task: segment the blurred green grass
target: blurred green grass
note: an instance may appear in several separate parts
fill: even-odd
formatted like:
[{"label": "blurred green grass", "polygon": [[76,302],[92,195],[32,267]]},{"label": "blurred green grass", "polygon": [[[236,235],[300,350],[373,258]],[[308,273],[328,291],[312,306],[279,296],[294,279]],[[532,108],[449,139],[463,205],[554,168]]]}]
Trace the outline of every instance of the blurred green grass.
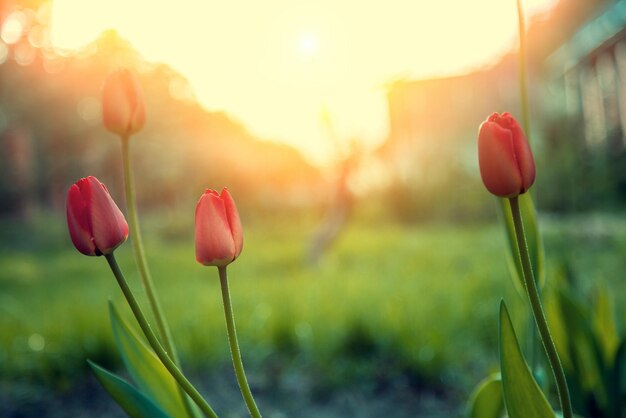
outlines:
[{"label": "blurred green grass", "polygon": [[[515,294],[504,255],[504,236],[498,225],[404,224],[357,219],[348,224],[320,266],[313,268],[304,264],[308,239],[316,224],[309,215],[293,214],[283,216],[244,218],[245,242],[242,256],[228,268],[240,343],[248,369],[270,367],[273,374],[290,367],[316,371],[323,387],[357,383],[363,384],[402,375],[433,385],[466,391],[497,364],[497,305],[502,296],[520,313],[524,302]],[[3,221],[0,239],[0,374],[8,380],[19,377],[52,384],[56,387],[71,386],[74,379],[86,373],[85,358],[89,358],[108,368],[121,366],[114,346],[107,313],[107,299],[112,299],[127,318],[132,317],[103,258],[81,256],[70,244],[63,218],[48,214],[27,223]],[[158,293],[186,368],[197,370],[229,362],[217,270],[196,264],[193,245],[193,218],[164,214],[149,217],[143,226],[147,252]],[[623,321],[626,286],[623,279],[626,249],[626,224],[620,216],[601,215],[563,220],[545,218],[540,219],[546,242],[548,278],[557,274],[575,275],[584,287],[596,280],[605,280],[615,291]],[[143,305],[148,307],[133,262],[131,245],[127,243],[115,251],[121,266]],[[517,319],[524,324],[521,312]]]}]

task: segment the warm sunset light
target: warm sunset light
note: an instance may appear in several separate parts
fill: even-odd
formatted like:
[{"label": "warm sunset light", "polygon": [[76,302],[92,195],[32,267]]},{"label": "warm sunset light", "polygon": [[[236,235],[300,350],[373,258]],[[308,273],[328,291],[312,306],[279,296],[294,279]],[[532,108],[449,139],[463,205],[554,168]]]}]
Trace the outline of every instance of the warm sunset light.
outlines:
[{"label": "warm sunset light", "polygon": [[[179,0],[174,7],[166,2],[109,0],[105,1],[57,0],[53,3],[52,40],[57,47],[75,49],[95,39],[104,29],[113,28],[126,38],[149,60],[168,63],[188,78],[202,104],[210,110],[225,110],[246,124],[251,131],[265,138],[285,141],[297,146],[319,161],[332,153],[333,145],[320,122],[320,109],[327,108],[338,136],[343,139],[356,138],[368,145],[380,143],[388,131],[386,86],[397,78],[416,78],[460,73],[490,63],[515,44],[517,20],[515,2],[495,0],[422,2],[396,0],[384,2],[335,2],[328,0],[306,3],[274,0],[263,2],[236,1],[199,3],[189,0]],[[528,15],[550,8],[555,0],[529,0],[524,2]],[[19,28],[6,27],[6,37]]]},{"label": "warm sunset light", "polygon": [[0,0],[0,417],[138,417],[212,418],[242,416],[443,418],[464,417],[617,418],[626,406],[626,283],[624,279],[626,233],[626,0]]},{"label": "warm sunset light", "polygon": [[318,51],[318,40],[316,36],[312,34],[304,34],[299,37],[297,45],[298,52],[304,57],[310,58],[314,56]]}]

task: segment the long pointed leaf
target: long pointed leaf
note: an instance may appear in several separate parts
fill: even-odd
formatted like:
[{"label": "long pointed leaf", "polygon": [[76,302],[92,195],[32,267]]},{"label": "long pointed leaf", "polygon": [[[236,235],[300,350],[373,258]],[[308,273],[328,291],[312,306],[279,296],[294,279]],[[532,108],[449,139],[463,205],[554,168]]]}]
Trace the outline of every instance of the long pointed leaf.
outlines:
[{"label": "long pointed leaf", "polygon": [[547,292],[544,300],[545,306],[545,311],[551,333],[553,339],[562,364],[567,374],[574,369],[573,363],[570,357],[570,351],[569,347],[570,343],[570,338],[565,319],[563,318],[562,309],[560,308],[560,304],[558,292]]},{"label": "long pointed leaf", "polygon": [[521,352],[509,314],[503,300],[500,306],[500,333],[499,337],[502,384],[506,408],[510,418],[554,418],[555,414],[549,404],[545,396],[536,382]]},{"label": "long pointed leaf", "polygon": [[504,411],[504,403],[501,380],[499,375],[492,375],[483,380],[471,396],[468,418],[500,418]]},{"label": "long pointed leaf", "polygon": [[620,418],[620,411],[626,411],[626,339],[621,341],[615,353],[615,358],[613,362],[613,366],[609,373],[609,380],[611,384],[609,393],[610,399],[609,403],[611,418]]},{"label": "long pointed leaf", "polygon": [[591,318],[592,312],[590,308],[572,297],[566,290],[562,289],[558,293],[559,306],[562,312],[562,316],[567,330],[570,342],[569,346],[570,356],[582,387],[585,390],[594,392],[603,406],[607,400],[606,389],[601,379],[606,368],[601,346],[592,330]]},{"label": "long pointed leaf", "polygon": [[87,361],[98,380],[109,394],[131,418],[168,418],[170,417],[157,406],[147,397],[121,378],[92,362],[88,360]]},{"label": "long pointed leaf", "polygon": [[610,367],[613,358],[620,342],[617,329],[614,312],[614,304],[613,299],[606,285],[602,282],[597,285],[596,291],[593,318],[593,330],[602,351],[604,362]]},{"label": "long pointed leaf", "polygon": [[[528,249],[531,260],[531,265],[534,277],[540,288],[545,284],[544,251],[543,243],[538,226],[536,211],[531,197],[527,192],[518,197],[527,244]],[[516,237],[512,215],[508,199],[498,199],[500,211],[503,219],[509,251],[508,256],[511,274],[516,288],[521,295],[525,297],[526,294],[523,279],[523,273]]]},{"label": "long pointed leaf", "polygon": [[126,367],[133,380],[141,390],[145,394],[157,404],[171,415],[177,417],[188,416],[178,390],[177,383],[150,348],[130,327],[120,316],[111,301],[109,307],[112,326],[116,344]]}]

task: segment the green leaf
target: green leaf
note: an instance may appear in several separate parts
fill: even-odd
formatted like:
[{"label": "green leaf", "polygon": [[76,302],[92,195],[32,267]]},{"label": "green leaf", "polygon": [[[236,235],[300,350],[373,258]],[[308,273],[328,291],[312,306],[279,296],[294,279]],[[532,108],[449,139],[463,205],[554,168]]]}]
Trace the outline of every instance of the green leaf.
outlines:
[{"label": "green leaf", "polygon": [[486,378],[481,382],[473,393],[470,399],[470,406],[468,418],[500,418],[504,411],[504,403],[500,376],[496,374]]},{"label": "green leaf", "polygon": [[622,397],[622,399],[626,399],[626,340],[622,340],[620,345],[615,354],[615,368],[616,382],[619,382],[620,393]]},{"label": "green leaf", "polygon": [[504,301],[502,301],[500,307],[500,333],[499,337],[502,386],[506,407],[510,418],[554,418],[555,414],[549,404],[545,396],[534,379],[520,349],[510,317]]},{"label": "green leaf", "polygon": [[567,373],[574,369],[572,360],[570,357],[570,352],[569,347],[570,341],[566,323],[563,317],[561,308],[560,307],[558,292],[546,292],[544,298],[545,312],[551,333],[554,342],[562,364]]},{"label": "green leaf", "polygon": [[178,384],[153,351],[130,327],[119,315],[112,302],[109,302],[110,314],[112,326],[116,344],[126,368],[139,389],[170,415],[176,417],[185,417],[187,413],[178,390]]},{"label": "green leaf", "polygon": [[591,309],[573,298],[566,290],[562,289],[558,292],[561,315],[568,333],[570,357],[582,388],[587,391],[595,392],[602,403],[606,402],[606,391],[602,382],[602,377],[605,367],[602,351],[591,327]]},{"label": "green leaf", "polygon": [[593,330],[603,355],[604,364],[610,365],[613,359],[619,344],[619,338],[614,313],[614,302],[605,283],[599,283],[596,288],[594,309],[593,316]]},{"label": "green leaf", "polygon": [[[559,351],[560,356],[569,360],[563,363],[567,375],[574,408],[580,410],[584,410],[591,397],[596,398],[592,401],[604,410],[607,405],[610,386],[606,383],[606,368],[600,344],[592,328],[592,309],[588,304],[584,304],[577,300],[564,288],[560,288],[556,293],[556,300],[559,311],[560,320],[567,333],[567,343],[565,351]],[[561,346],[557,344],[557,349],[561,350]]]},{"label": "green leaf", "polygon": [[169,418],[169,416],[158,407],[147,397],[121,378],[92,362],[87,360],[89,365],[102,385],[109,394],[122,408],[131,418]]},{"label": "green leaf", "polygon": [[[538,225],[536,211],[531,196],[527,193],[518,196],[518,200],[520,208],[528,250],[530,255],[532,271],[539,288],[543,287],[545,283],[544,252],[543,242],[540,233]],[[508,199],[504,198],[499,198],[499,205],[502,216],[509,248],[508,255],[510,270],[516,288],[520,294],[524,297],[526,296],[525,286],[523,280],[523,272],[516,237],[513,219]]]},{"label": "green leaf", "polygon": [[620,411],[626,411],[626,340],[622,340],[615,353],[615,358],[613,362],[613,366],[609,374],[610,387],[609,394],[609,406],[611,410],[611,417],[620,418]]}]

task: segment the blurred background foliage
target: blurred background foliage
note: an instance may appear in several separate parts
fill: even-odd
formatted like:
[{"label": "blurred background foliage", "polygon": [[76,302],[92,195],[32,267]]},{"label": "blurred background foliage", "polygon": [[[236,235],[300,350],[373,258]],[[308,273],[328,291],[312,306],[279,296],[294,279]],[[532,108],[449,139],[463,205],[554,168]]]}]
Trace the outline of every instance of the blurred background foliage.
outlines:
[{"label": "blurred background foliage", "polygon": [[[374,192],[385,196],[382,216],[408,221],[489,219],[495,212],[480,187],[474,147],[477,126],[491,111],[517,112],[517,59],[513,52],[500,58],[496,63],[464,75],[424,80],[398,80],[388,87],[389,133],[378,149],[365,152],[338,139],[337,155],[324,164],[313,164],[294,148],[251,134],[240,122],[224,112],[207,111],[196,102],[193,90],[184,77],[166,64],[147,62],[112,29],[79,51],[61,51],[52,47],[48,34],[49,1],[9,2],[2,3],[2,19],[21,25],[17,35],[5,33],[0,55],[0,135],[3,151],[0,155],[0,214],[21,217],[39,209],[62,210],[66,186],[86,174],[96,174],[116,193],[120,190],[118,142],[100,126],[100,88],[107,73],[123,65],[137,70],[144,88],[149,124],[133,141],[140,203],[145,210],[188,206],[205,187],[228,185],[245,208],[263,209],[324,207],[333,195],[334,184],[343,180],[360,203],[368,205]],[[536,187],[539,209],[558,213],[594,210],[621,210],[624,206],[626,191],[622,90],[619,78],[626,66],[620,34],[594,34],[599,47],[573,57],[577,36],[600,7],[595,2],[583,2],[583,8],[561,0],[549,15],[534,19],[528,28],[533,109],[532,141],[536,150],[540,180]],[[340,176],[342,161],[354,156],[348,175]],[[596,15],[597,25],[607,25]]]},{"label": "blurred background foliage", "polygon": [[[388,86],[389,132],[379,148],[366,151],[342,142],[327,164],[315,164],[293,147],[253,135],[230,114],[202,109],[186,79],[166,64],[147,62],[116,32],[110,31],[79,51],[54,50],[48,37],[49,1],[1,1],[0,30],[12,19],[20,24],[19,34],[0,37],[0,416],[56,416],[52,405],[89,399],[101,392],[87,373],[86,357],[112,369],[120,366],[107,319],[106,298],[111,297],[129,315],[103,261],[79,256],[67,238],[63,216],[67,187],[82,176],[97,175],[123,208],[119,141],[100,124],[100,88],[108,72],[122,65],[136,69],[145,92],[148,124],[132,141],[140,213],[145,216],[146,249],[185,364],[220,409],[238,402],[235,384],[224,365],[228,358],[214,272],[198,267],[193,259],[193,207],[204,188],[230,187],[242,214],[246,237],[244,254],[232,267],[232,289],[244,358],[250,364],[251,382],[266,410],[298,415],[302,403],[311,403],[326,414],[372,416],[397,405],[394,416],[447,416],[458,414],[473,385],[496,366],[496,306],[504,294],[522,323],[523,302],[515,298],[504,255],[504,236],[496,222],[496,204],[480,184],[475,147],[477,127],[492,111],[518,112],[516,55],[512,52],[489,66],[464,75],[429,80],[398,80]],[[546,15],[531,21],[528,29],[532,108],[531,140],[538,166],[535,193],[546,245],[549,284],[576,276],[581,301],[590,296],[593,281],[603,280],[616,296],[617,323],[625,322],[626,227],[625,88],[624,22],[606,16],[622,16],[624,2],[561,1]],[[128,244],[119,250],[120,262],[142,297]],[[104,397],[91,407],[103,415],[116,413]],[[387,400],[363,410],[359,404]]]}]

